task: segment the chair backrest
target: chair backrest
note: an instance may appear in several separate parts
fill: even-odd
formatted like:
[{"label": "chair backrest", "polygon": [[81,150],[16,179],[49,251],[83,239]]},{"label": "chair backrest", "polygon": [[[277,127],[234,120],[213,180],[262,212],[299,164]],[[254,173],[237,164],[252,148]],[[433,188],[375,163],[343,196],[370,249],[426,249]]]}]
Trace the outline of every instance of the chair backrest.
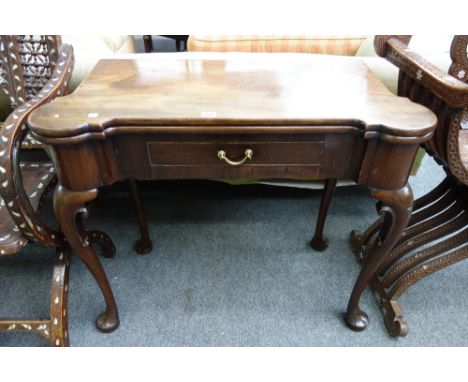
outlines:
[{"label": "chair backrest", "polygon": [[394,36],[375,36],[374,45],[377,53],[397,66],[400,70],[398,88],[398,95],[406,97],[431,109],[438,116],[438,126],[433,136],[425,145],[426,149],[436,160],[440,164],[460,181],[468,185],[468,167],[465,163],[468,152],[464,147],[468,142],[468,115],[468,58],[467,54],[468,36],[455,36],[452,42],[450,51],[452,63],[447,74],[411,50],[408,45],[412,36]]},{"label": "chair backrest", "polygon": [[13,109],[33,98],[44,86],[50,78],[56,64],[58,52],[61,44],[61,40],[60,36],[47,35],[2,35],[0,38],[0,90],[6,94],[9,98]]},{"label": "chair backrest", "polygon": [[[21,168],[19,161],[19,154],[24,140],[28,135],[28,129],[27,120],[31,112],[45,103],[52,101],[55,97],[67,94],[69,81],[72,73],[74,63],[72,46],[61,44],[60,36],[0,36],[1,46],[0,55],[2,83],[1,87],[9,96],[12,104],[15,108],[5,121],[0,131],[0,194],[18,230],[30,240],[38,241],[48,245],[63,246],[63,235],[48,227],[42,220],[30,200],[33,196],[28,194],[24,187]],[[50,167],[49,171],[53,174],[54,168]]]}]

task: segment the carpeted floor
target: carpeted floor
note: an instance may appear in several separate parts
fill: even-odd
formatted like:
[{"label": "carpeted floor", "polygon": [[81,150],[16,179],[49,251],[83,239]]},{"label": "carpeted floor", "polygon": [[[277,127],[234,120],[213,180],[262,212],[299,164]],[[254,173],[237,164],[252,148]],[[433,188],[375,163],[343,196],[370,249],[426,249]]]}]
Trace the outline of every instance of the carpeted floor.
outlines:
[{"label": "carpeted floor", "polygon": [[[102,192],[99,201],[90,206],[91,217],[86,223],[88,228],[100,228],[109,233],[117,247],[117,258],[102,260],[114,290],[120,311],[121,327],[113,334],[102,334],[94,327],[94,320],[104,307],[97,285],[77,258],[72,261],[69,313],[71,346],[437,346],[468,346],[467,261],[436,274],[415,285],[400,299],[410,329],[407,338],[393,338],[388,335],[374,296],[367,290],[362,299],[362,307],[369,313],[370,325],[365,332],[355,333],[345,327],[342,316],[359,267],[347,245],[348,232],[354,228],[364,229],[376,216],[374,204],[366,189],[354,186],[338,188],[325,229],[332,245],[323,253],[314,252],[308,245],[319,206],[320,191],[266,186],[234,186],[213,182],[155,182],[142,187],[155,249],[147,257],[133,254],[131,247],[138,234],[130,202],[124,188],[118,185]],[[17,256],[0,259],[1,316],[47,316],[52,250],[29,245]],[[415,195],[420,196],[442,180],[443,174],[430,158],[426,158],[417,177],[410,179]],[[0,344],[4,346],[44,346],[46,342],[35,335],[1,333]]]}]

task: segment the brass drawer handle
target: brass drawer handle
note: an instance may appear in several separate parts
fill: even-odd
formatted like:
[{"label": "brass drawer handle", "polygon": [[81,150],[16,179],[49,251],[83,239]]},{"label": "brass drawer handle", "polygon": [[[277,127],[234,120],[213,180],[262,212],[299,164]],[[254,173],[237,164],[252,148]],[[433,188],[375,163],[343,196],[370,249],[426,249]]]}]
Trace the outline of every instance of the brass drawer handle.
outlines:
[{"label": "brass drawer handle", "polygon": [[251,149],[246,149],[244,154],[245,154],[244,158],[241,160],[236,162],[231,160],[226,156],[226,152],[223,150],[219,150],[217,153],[218,159],[223,160],[227,163],[232,166],[237,166],[241,165],[247,161],[247,160],[251,160],[253,156],[253,150]]}]

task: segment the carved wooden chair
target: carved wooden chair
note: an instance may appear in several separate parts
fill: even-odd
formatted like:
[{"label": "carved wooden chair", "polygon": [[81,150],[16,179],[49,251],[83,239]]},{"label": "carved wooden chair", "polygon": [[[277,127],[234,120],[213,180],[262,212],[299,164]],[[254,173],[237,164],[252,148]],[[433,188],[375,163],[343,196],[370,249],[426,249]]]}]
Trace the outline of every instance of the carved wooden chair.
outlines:
[{"label": "carved wooden chair", "polygon": [[63,45],[59,51],[60,39],[56,36],[0,36],[0,89],[7,94],[14,110],[2,125],[0,133],[0,255],[5,256],[17,253],[30,241],[54,247],[56,251],[51,289],[50,316],[47,320],[0,320],[0,331],[23,331],[36,332],[46,337],[55,346],[67,346],[69,342],[67,328],[67,298],[69,267],[69,252],[60,233],[51,229],[44,224],[38,213],[42,199],[48,189],[55,184],[55,171],[51,162],[20,161],[20,147],[38,147],[39,143],[29,136],[26,121],[30,112],[40,105],[66,92],[73,65],[73,53],[71,47]]},{"label": "carved wooden chair", "polygon": [[[21,331],[36,332],[46,337],[55,346],[65,346],[69,344],[67,325],[67,299],[70,251],[65,242],[62,234],[46,226],[39,215],[40,206],[45,194],[56,182],[55,170],[48,157],[44,155],[45,160],[31,161],[31,150],[25,154],[23,149],[43,148],[40,144],[29,135],[26,122],[29,115],[34,109],[58,96],[65,95],[74,64],[72,46],[62,45],[60,36],[0,36],[0,88],[9,98],[13,111],[0,127],[0,257],[17,253],[27,244],[31,242],[53,247],[56,251],[52,281],[50,305],[50,317],[45,320],[0,320],[0,331]],[[130,189],[136,209],[142,236],[136,246],[140,252],[148,252],[151,248],[145,219],[135,182],[129,181]],[[90,242],[99,244],[105,257],[114,256],[115,249],[109,237],[100,231],[90,231],[86,233]]]},{"label": "carved wooden chair", "polygon": [[[450,51],[452,63],[447,74],[408,48],[411,36],[376,36],[374,43],[377,54],[387,59],[400,69],[398,89],[399,94],[424,105],[434,111],[438,118],[438,124],[435,134],[425,145],[425,149],[446,172],[446,178],[433,190],[414,202],[413,211],[410,221],[400,240],[383,263],[373,281],[372,286],[379,296],[380,303],[384,311],[384,320],[390,334],[394,336],[403,336],[407,334],[407,325],[403,318],[403,313],[398,303],[399,297],[413,284],[432,273],[456,263],[468,257],[468,65],[468,36],[455,36],[452,42]],[[363,233],[352,231],[349,243],[354,251],[364,262],[366,258],[366,249],[370,247],[372,242],[380,239],[380,229],[383,221],[379,218]]]}]

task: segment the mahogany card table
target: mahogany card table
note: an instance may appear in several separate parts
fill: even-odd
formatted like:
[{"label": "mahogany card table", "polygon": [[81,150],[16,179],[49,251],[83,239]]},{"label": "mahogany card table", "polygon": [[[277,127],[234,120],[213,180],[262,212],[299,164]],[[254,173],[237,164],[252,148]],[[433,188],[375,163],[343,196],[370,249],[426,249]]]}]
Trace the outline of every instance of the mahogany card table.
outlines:
[{"label": "mahogany card table", "polygon": [[137,55],[100,61],[75,92],[36,109],[29,118],[29,124],[35,138],[48,145],[58,173],[58,183],[54,196],[55,213],[61,228],[74,252],[88,267],[102,291],[107,309],[97,319],[98,328],[107,333],[119,326],[118,310],[108,279],[82,225],[81,216],[85,211],[85,203],[96,198],[99,187],[127,179],[345,179],[370,187],[371,195],[378,200],[383,221],[380,233],[370,249],[350,296],[345,317],[346,325],[355,330],[364,330],[369,319],[359,305],[360,296],[378,269],[385,256],[398,240],[411,214],[413,197],[408,178],[418,147],[432,136],[436,123],[436,116],[424,107],[390,93],[360,60],[353,57],[323,56],[303,54],[282,54],[177,53]]}]

